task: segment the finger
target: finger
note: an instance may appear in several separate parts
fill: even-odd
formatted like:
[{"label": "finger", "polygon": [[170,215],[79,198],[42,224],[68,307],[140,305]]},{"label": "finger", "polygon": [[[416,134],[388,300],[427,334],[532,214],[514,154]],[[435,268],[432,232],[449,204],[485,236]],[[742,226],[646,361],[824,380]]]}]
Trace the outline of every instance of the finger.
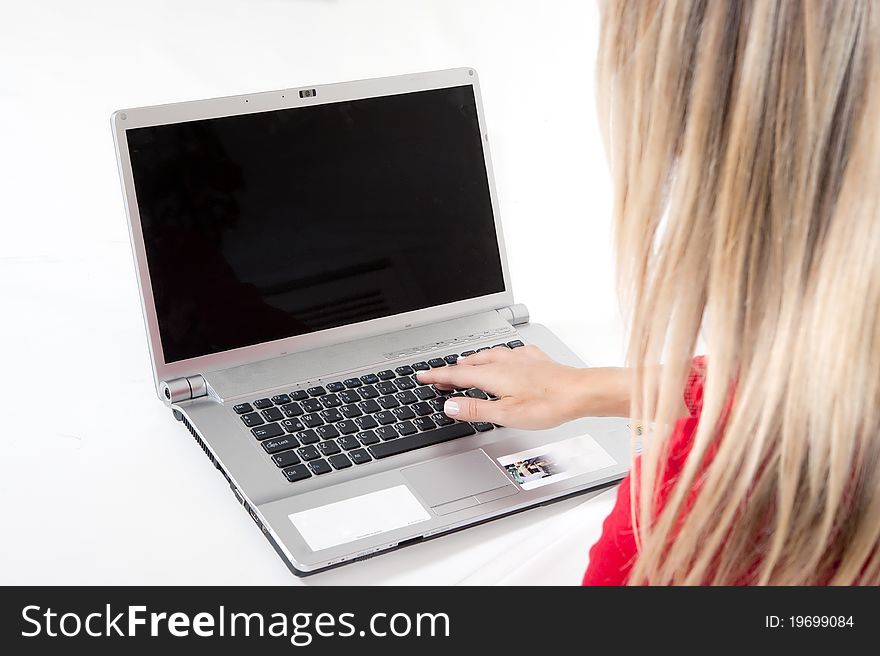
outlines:
[{"label": "finger", "polygon": [[430,384],[430,383],[462,388],[469,387],[475,387],[483,389],[487,387],[492,388],[492,382],[498,379],[497,369],[481,366],[462,365],[453,366],[417,372],[417,379],[423,383]]},{"label": "finger", "polygon": [[475,422],[488,422],[500,424],[505,424],[505,416],[508,412],[510,403],[508,399],[500,399],[493,401],[467,397],[453,397],[444,403],[444,412],[449,417],[464,421]]},{"label": "finger", "polygon": [[458,364],[476,365],[489,364],[503,359],[510,353],[510,348],[493,348],[483,351],[479,351],[470,355],[459,358]]}]

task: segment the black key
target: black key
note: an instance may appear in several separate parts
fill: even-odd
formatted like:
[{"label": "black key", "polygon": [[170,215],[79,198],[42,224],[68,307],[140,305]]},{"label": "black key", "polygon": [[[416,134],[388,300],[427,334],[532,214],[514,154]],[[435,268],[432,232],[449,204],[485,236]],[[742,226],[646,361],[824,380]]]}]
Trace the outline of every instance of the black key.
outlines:
[{"label": "black key", "polygon": [[304,425],[310,428],[313,428],[321,425],[324,423],[319,415],[310,413],[302,416],[301,420]]},{"label": "black key", "polygon": [[417,371],[422,370],[428,370],[431,368],[430,367],[427,362],[421,361],[411,365],[413,369]]},{"label": "black key", "polygon": [[475,422],[472,424],[477,431],[482,432],[488,431],[494,429],[494,424],[490,422]]},{"label": "black key", "polygon": [[275,407],[273,407],[262,411],[261,415],[262,414],[267,421],[279,421],[283,419],[284,415],[281,410]]},{"label": "black key", "polygon": [[396,392],[397,388],[392,382],[388,381],[381,381],[375,386],[378,391],[383,395],[392,394]]},{"label": "black key", "polygon": [[292,419],[287,419],[281,422],[281,424],[285,429],[289,433],[293,433],[304,430],[304,426],[300,420],[295,418],[290,418]]},{"label": "black key", "polygon": [[366,430],[368,431],[359,432],[357,436],[360,442],[365,446],[377,443],[379,442],[379,438],[373,430]]},{"label": "black key", "polygon": [[356,403],[361,400],[360,396],[356,391],[352,390],[347,390],[340,393],[339,397],[344,403],[349,404]]},{"label": "black key", "polygon": [[333,392],[333,393],[342,391],[346,388],[343,383],[338,381],[336,382],[327,383],[326,388],[329,392]]},{"label": "black key", "polygon": [[391,412],[387,410],[383,410],[375,414],[374,417],[378,422],[379,424],[386,425],[391,424],[397,421],[396,417]]},{"label": "black key", "polygon": [[315,386],[308,388],[307,392],[310,396],[315,397],[323,395],[327,393],[323,386]]},{"label": "black key", "polygon": [[362,401],[357,404],[364,414],[371,414],[380,410],[380,406],[376,401],[372,399],[367,399],[369,400]]},{"label": "black key", "polygon": [[315,429],[318,435],[324,440],[331,439],[335,438],[339,436],[339,432],[335,426],[327,424],[319,427]]},{"label": "black key", "polygon": [[289,395],[285,394],[274,395],[271,399],[275,405],[283,405],[291,402]]},{"label": "black key", "polygon": [[441,367],[446,366],[445,360],[441,358],[433,358],[428,361],[428,364],[433,368],[437,368]]},{"label": "black key", "polygon": [[279,436],[285,434],[283,429],[278,423],[271,423],[258,427],[252,428],[251,431],[258,440],[262,440]]},{"label": "black key", "polygon": [[302,402],[301,407],[307,412],[313,413],[320,410],[324,407],[318,399],[308,399]]},{"label": "black key", "polygon": [[348,454],[351,460],[356,464],[363,464],[372,460],[369,454],[363,449],[359,449],[352,451]]},{"label": "black key", "polygon": [[431,430],[436,428],[436,424],[428,417],[424,416],[423,417],[419,417],[413,422],[417,428],[421,431],[426,431]]},{"label": "black key", "polygon": [[382,408],[386,410],[394,408],[399,406],[399,403],[394,396],[383,396],[378,399],[378,405]]},{"label": "black key", "polygon": [[359,378],[349,378],[344,381],[344,385],[349,388],[361,387],[362,383]]},{"label": "black key", "polygon": [[442,411],[444,407],[446,398],[441,397],[433,399],[429,402],[436,411]]},{"label": "black key", "polygon": [[282,406],[281,409],[287,417],[295,417],[299,416],[304,413],[304,411],[300,404],[295,402],[292,402]]},{"label": "black key", "polygon": [[309,463],[309,468],[317,475],[325,474],[332,471],[331,467],[325,460],[321,459]]},{"label": "black key", "polygon": [[500,343],[492,346],[492,348],[498,348],[502,347],[504,348],[508,348],[506,343]]},{"label": "black key", "polygon": [[415,413],[409,407],[403,406],[404,407],[397,408],[392,411],[397,418],[397,419],[402,421],[411,419],[415,417]]},{"label": "black key", "polygon": [[512,349],[524,346],[524,343],[520,340],[512,340],[514,341],[507,342],[507,346]]},{"label": "black key", "polygon": [[361,380],[364,384],[371,385],[379,382],[379,377],[375,374],[368,374],[361,376]]},{"label": "black key", "polygon": [[413,374],[413,369],[408,366],[404,365],[396,368],[395,371],[399,376],[407,376]]},{"label": "black key", "polygon": [[308,445],[316,443],[320,440],[320,438],[315,430],[311,429],[297,433],[296,436],[300,443],[304,445]]},{"label": "black key", "polygon": [[418,386],[422,385],[426,385],[427,383],[422,382],[418,379],[416,375],[414,375],[410,377],[410,378],[414,384],[414,385]]},{"label": "black key", "polygon": [[319,443],[317,446],[318,450],[325,456],[333,455],[341,452],[341,450],[337,443],[333,440],[329,440]]},{"label": "black key", "polygon": [[349,434],[354,433],[358,431],[358,425],[356,425],[354,421],[348,419],[339,422],[335,425],[338,431],[343,434]]},{"label": "black key", "polygon": [[240,416],[245,425],[249,427],[257,426],[265,423],[262,417],[257,413],[251,413]]},{"label": "black key", "polygon": [[321,456],[315,447],[311,445],[309,446],[301,447],[298,451],[298,455],[302,460],[307,461],[316,459]]},{"label": "black key", "polygon": [[327,394],[329,395],[322,396],[320,400],[323,405],[328,408],[337,407],[342,405],[342,400],[341,402],[340,397],[335,394]]},{"label": "black key", "polygon": [[420,386],[419,388],[415,389],[413,393],[422,401],[425,401],[435,397],[435,392],[431,386]]},{"label": "black key", "polygon": [[413,388],[417,385],[408,377],[401,377],[394,380],[394,384],[401,390],[408,390]]},{"label": "black key", "polygon": [[350,419],[353,418],[358,417],[362,414],[360,409],[354,404],[349,404],[341,407],[340,411],[343,416]]},{"label": "black key", "polygon": [[289,482],[294,482],[311,477],[311,473],[306,466],[302,464],[298,464],[298,465],[282,470]]},{"label": "black key", "polygon": [[294,448],[298,446],[298,441],[292,436],[288,435],[280,438],[267,440],[261,443],[266,452],[270,454]]},{"label": "black key", "polygon": [[395,424],[395,428],[401,436],[407,436],[413,434],[417,432],[416,428],[412,421],[406,421]]},{"label": "black key", "polygon": [[290,450],[276,454],[272,458],[277,467],[286,467],[298,464],[301,462],[295,451]]},{"label": "black key", "polygon": [[477,351],[472,350],[468,350],[461,353],[460,357],[466,357],[475,353]]},{"label": "black key", "polygon": [[465,392],[466,396],[473,398],[484,399],[482,400],[489,399],[487,395],[484,391],[477,389],[471,389]]},{"label": "black key", "polygon": [[263,398],[256,401],[252,404],[258,409],[264,409],[272,407],[274,405],[269,398]]},{"label": "black key", "polygon": [[456,364],[459,357],[457,354],[452,354],[444,356],[444,360],[445,360],[447,364],[452,365]]},{"label": "black key", "polygon": [[399,392],[393,396],[398,400],[399,403],[406,405],[414,403],[418,401],[418,399],[413,392],[408,390],[406,391]]},{"label": "black key", "polygon": [[338,440],[338,444],[347,451],[353,449],[360,447],[360,443],[354,435],[347,435],[342,437]]},{"label": "black key", "polygon": [[374,432],[384,441],[398,437],[398,433],[393,426],[383,426],[379,428]]},{"label": "black key", "polygon": [[334,468],[338,470],[346,468],[352,466],[350,461],[348,457],[344,454],[340,454],[329,457],[328,460]]},{"label": "black key", "polygon": [[378,421],[371,416],[367,415],[355,419],[355,422],[361,430],[366,430],[374,428],[378,425]]},{"label": "black key", "polygon": [[302,390],[289,391],[289,395],[293,401],[303,401],[307,399],[308,395],[306,391]]},{"label": "black key", "polygon": [[322,411],[323,412],[319,413],[326,423],[334,423],[342,420],[342,416],[340,412],[334,408],[333,408]]},{"label": "black key", "polygon": [[445,426],[454,423],[454,420],[449,417],[444,413],[439,412],[431,415],[431,419],[439,426]]},{"label": "black key", "polygon": [[385,442],[369,447],[370,453],[377,459],[399,454],[415,449],[442,443],[450,440],[475,434],[475,430],[469,423],[458,422],[451,425],[422,433],[408,439]]},{"label": "black key", "polygon": [[416,414],[420,416],[424,416],[429,415],[434,412],[434,409],[429,403],[422,401],[411,406],[413,410]]},{"label": "black key", "polygon": [[395,377],[395,373],[390,370],[385,370],[378,372],[377,376],[382,380],[389,380]]},{"label": "black key", "polygon": [[478,348],[476,352],[481,352],[489,350],[492,348],[487,346],[485,347]]},{"label": "black key", "polygon": [[249,413],[253,412],[253,408],[250,403],[242,403],[234,406],[233,409],[237,414],[242,414]]},{"label": "black key", "polygon": [[360,396],[365,400],[373,399],[381,395],[373,385],[367,385],[359,389]]}]

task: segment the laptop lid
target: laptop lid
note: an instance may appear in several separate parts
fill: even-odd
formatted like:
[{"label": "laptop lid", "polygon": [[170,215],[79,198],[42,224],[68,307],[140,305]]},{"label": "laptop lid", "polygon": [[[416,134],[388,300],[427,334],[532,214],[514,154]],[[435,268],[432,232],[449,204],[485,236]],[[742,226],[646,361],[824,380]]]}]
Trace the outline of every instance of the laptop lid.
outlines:
[{"label": "laptop lid", "polygon": [[116,111],[112,122],[156,385],[172,378],[206,372],[509,305],[512,299],[476,71],[468,68]]}]

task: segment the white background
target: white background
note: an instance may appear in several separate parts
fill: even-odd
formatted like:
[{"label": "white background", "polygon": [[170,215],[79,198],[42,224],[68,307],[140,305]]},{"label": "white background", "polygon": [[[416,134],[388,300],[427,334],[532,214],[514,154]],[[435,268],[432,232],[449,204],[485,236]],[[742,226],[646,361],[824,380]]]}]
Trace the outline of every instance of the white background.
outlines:
[{"label": "white background", "polygon": [[[173,0],[127,1],[5,0],[0,7],[0,309],[0,436],[0,583],[288,583],[294,581],[192,440],[153,394],[148,356],[109,125],[113,109],[468,65],[479,69],[516,298],[594,365],[621,362],[621,334],[613,288],[608,180],[594,110],[593,71],[597,38],[597,9],[591,1],[432,0]],[[541,508],[308,579],[307,583],[577,582],[609,501],[606,495],[583,506],[584,498]],[[544,578],[522,574],[531,562]]]}]

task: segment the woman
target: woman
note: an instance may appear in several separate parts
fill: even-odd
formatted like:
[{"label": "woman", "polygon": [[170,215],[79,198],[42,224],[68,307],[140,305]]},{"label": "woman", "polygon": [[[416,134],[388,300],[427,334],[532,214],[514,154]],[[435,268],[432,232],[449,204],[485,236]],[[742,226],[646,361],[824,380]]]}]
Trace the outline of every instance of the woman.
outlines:
[{"label": "woman", "polygon": [[[456,418],[538,429],[588,415],[631,415],[645,428],[645,449],[620,487],[616,505],[590,555],[585,584],[880,584],[880,120],[880,4],[869,0],[621,1],[604,2],[599,59],[600,111],[614,186],[616,238],[620,286],[630,328],[627,369],[573,369],[554,362],[534,348],[494,349],[463,358],[457,366],[420,373],[421,380],[443,385],[482,387],[500,398],[496,401],[453,397],[444,410]],[[698,337],[706,341],[708,357],[694,360]]]}]

